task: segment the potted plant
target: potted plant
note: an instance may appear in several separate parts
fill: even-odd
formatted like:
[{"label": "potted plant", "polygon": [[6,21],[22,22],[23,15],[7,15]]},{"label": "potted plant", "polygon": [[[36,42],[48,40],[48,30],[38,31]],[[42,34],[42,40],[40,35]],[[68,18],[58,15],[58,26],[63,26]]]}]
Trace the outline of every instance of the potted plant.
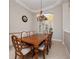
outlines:
[{"label": "potted plant", "polygon": [[49,28],[49,32],[53,32],[53,28]]}]

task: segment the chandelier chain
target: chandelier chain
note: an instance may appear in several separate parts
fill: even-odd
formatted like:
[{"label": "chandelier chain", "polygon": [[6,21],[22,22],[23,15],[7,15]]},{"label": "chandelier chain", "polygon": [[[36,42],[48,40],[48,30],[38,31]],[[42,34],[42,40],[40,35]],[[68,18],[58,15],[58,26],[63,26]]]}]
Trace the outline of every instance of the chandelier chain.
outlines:
[{"label": "chandelier chain", "polygon": [[42,10],[42,0],[41,1],[41,12]]}]

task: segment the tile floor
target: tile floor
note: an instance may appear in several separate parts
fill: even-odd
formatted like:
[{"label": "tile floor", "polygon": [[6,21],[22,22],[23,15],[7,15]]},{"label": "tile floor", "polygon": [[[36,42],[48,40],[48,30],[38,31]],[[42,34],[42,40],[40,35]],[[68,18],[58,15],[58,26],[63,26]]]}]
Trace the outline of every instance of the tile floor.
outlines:
[{"label": "tile floor", "polygon": [[[46,55],[46,59],[70,59],[68,52],[65,46],[60,42],[54,41],[54,43],[53,41],[54,45],[52,45],[51,50],[50,48],[49,53],[50,54]],[[10,48],[9,55],[9,59],[14,59],[14,48]],[[43,59],[42,55],[42,54],[38,56],[40,56],[39,59]],[[25,59],[31,59],[33,58],[28,58],[28,57]],[[19,59],[19,58],[18,57],[18,59]]]}]

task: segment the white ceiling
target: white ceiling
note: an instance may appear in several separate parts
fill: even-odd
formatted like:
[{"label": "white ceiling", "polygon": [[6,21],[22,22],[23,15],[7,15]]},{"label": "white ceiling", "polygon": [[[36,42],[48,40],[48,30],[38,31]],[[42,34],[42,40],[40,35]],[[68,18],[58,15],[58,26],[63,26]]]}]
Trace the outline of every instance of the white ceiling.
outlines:
[{"label": "white ceiling", "polygon": [[[25,8],[31,11],[32,12],[38,12],[41,8],[41,0],[16,0],[17,4],[18,3]],[[43,10],[47,10],[48,9],[53,8],[58,5],[62,3],[63,1],[67,1],[65,0],[42,0],[42,6]]]}]

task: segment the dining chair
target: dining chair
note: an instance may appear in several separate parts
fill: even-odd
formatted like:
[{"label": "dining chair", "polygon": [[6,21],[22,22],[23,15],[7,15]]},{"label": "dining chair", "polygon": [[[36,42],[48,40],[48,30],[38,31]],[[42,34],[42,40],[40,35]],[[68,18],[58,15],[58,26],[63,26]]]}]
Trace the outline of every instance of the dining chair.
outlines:
[{"label": "dining chair", "polygon": [[[30,32],[28,31],[29,32],[25,31],[22,31],[21,34],[21,38],[25,37],[29,37],[30,36]],[[34,56],[34,50],[33,52],[34,48],[32,45],[31,45],[27,43],[23,42],[22,41],[23,46],[30,47],[32,47],[32,52]]]},{"label": "dining chair", "polygon": [[43,44],[37,49],[41,51],[42,51],[43,55],[43,59],[45,59],[45,45]]},{"label": "dining chair", "polygon": [[12,35],[11,39],[12,37],[12,42],[15,49],[15,59],[17,59],[17,55],[18,57],[19,55],[20,59],[24,59],[24,56],[30,52],[31,52],[31,49],[33,48],[24,48],[22,44],[20,43],[22,43],[21,40],[18,40],[18,37],[14,35]]},{"label": "dining chair", "polygon": [[42,51],[43,55],[43,59],[45,59],[45,55],[47,51],[48,53],[47,48],[47,43],[45,41],[39,46],[38,50],[41,51]]}]

